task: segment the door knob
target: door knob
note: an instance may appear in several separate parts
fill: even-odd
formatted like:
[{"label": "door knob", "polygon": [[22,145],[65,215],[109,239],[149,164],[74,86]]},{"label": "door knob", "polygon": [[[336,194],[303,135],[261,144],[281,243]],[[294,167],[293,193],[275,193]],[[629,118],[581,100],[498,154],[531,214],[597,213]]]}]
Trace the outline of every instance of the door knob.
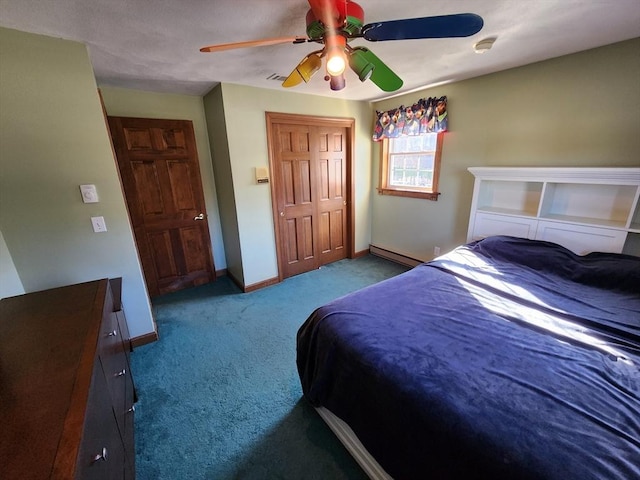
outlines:
[{"label": "door knob", "polygon": [[195,219],[193,220],[202,220],[204,219],[204,215],[205,214],[201,213],[193,218]]},{"label": "door knob", "polygon": [[281,218],[282,217],[284,217],[284,213],[282,210],[280,213]]}]

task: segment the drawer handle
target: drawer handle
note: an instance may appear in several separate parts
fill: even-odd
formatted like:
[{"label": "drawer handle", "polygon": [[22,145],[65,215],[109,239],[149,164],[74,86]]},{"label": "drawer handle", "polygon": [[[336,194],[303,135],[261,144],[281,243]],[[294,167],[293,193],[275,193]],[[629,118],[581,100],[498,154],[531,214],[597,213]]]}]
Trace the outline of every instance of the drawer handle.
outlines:
[{"label": "drawer handle", "polygon": [[126,373],[126,369],[122,369],[122,370],[114,375],[116,377],[124,376]]},{"label": "drawer handle", "polygon": [[131,409],[130,407],[127,411],[128,413],[132,413],[135,412],[136,409],[134,404],[133,406],[132,404]]},{"label": "drawer handle", "polygon": [[103,446],[101,454],[98,454],[93,457],[92,463],[94,463],[101,460],[106,461],[107,461],[108,453],[107,448]]},{"label": "drawer handle", "polygon": [[105,336],[113,336],[113,337],[117,336],[117,332],[114,328],[114,330],[110,332]]}]

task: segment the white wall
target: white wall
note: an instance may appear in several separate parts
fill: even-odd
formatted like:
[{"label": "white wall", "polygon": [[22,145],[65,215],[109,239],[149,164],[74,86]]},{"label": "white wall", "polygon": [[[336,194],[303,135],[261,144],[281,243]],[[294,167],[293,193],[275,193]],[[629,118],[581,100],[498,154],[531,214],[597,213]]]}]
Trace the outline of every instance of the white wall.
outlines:
[{"label": "white wall", "polygon": [[[465,242],[473,187],[473,176],[466,170],[470,166],[640,166],[640,38],[629,41],[414,93],[375,103],[374,108],[381,111],[413,103],[420,98],[447,95],[450,129],[444,136],[440,183],[441,195],[437,202],[373,194],[372,244],[422,260],[429,260],[433,255],[433,246],[441,246],[443,252]],[[377,143],[373,154],[375,187],[378,181],[379,149]],[[492,51],[485,55],[499,54]]]},{"label": "white wall", "polygon": [[0,299],[25,293],[24,288],[21,282],[14,263],[6,244],[2,233],[0,230]]},{"label": "white wall", "polygon": [[[270,187],[272,183],[256,185],[254,167],[269,167],[265,112],[275,112],[355,119],[355,251],[368,250],[371,222],[370,198],[371,190],[371,136],[372,116],[370,104],[363,102],[357,102],[276,90],[269,90],[223,83],[220,88],[224,108],[210,114],[215,115],[224,112],[230,169],[229,178],[216,178],[216,181],[232,181],[241,255],[244,284],[248,286],[277,277],[277,262]],[[220,93],[216,90],[205,97],[205,110],[215,103],[208,97]],[[228,160],[216,158],[214,144],[214,162]]]},{"label": "white wall", "polygon": [[[0,28],[0,157],[0,227],[25,291],[29,292],[108,277],[123,277],[123,301],[132,337],[155,331],[150,304],[139,262],[93,73],[85,46],[78,43]],[[100,203],[83,204],[79,189],[79,184],[96,184]],[[91,216],[104,216],[108,232],[94,234],[90,220]]]}]

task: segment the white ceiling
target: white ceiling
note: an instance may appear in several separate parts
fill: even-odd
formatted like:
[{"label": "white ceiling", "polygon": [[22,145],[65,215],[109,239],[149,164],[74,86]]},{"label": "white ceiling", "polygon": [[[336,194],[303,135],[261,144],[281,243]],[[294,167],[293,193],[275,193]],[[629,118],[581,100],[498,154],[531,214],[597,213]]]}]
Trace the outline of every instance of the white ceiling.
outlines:
[{"label": "white ceiling", "polygon": [[[161,92],[203,95],[219,82],[240,84],[263,88],[281,89],[280,81],[266,79],[271,75],[287,76],[306,54],[318,48],[316,43],[290,44],[243,49],[214,53],[199,53],[199,47],[215,44],[293,35],[305,36],[305,16],[309,6],[305,0],[1,0],[0,5],[0,26],[83,42],[87,46],[98,84]],[[456,81],[613,43],[640,36],[640,0],[359,0],[365,12],[365,24],[380,21],[468,12],[481,15],[486,23],[480,32],[468,38],[368,42],[362,39],[351,40],[351,46],[366,45],[404,80],[403,92],[439,83]],[[296,86],[291,91],[356,100],[373,100],[390,96],[368,81],[362,84],[353,72],[348,72],[346,89],[332,92],[320,71],[309,83]],[[481,55],[473,52],[475,42],[488,37],[497,37],[493,50]]]}]

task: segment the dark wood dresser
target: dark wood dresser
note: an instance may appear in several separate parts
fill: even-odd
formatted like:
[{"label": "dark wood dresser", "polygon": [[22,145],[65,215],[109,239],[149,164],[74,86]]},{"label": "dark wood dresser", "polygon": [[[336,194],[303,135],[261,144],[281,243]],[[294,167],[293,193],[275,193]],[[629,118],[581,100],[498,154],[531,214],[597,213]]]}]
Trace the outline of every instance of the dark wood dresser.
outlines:
[{"label": "dark wood dresser", "polygon": [[135,455],[133,431],[135,390],[129,364],[130,340],[125,317],[120,304],[120,279],[105,279],[2,299],[0,302],[0,476],[3,480],[36,479],[135,479]]}]

